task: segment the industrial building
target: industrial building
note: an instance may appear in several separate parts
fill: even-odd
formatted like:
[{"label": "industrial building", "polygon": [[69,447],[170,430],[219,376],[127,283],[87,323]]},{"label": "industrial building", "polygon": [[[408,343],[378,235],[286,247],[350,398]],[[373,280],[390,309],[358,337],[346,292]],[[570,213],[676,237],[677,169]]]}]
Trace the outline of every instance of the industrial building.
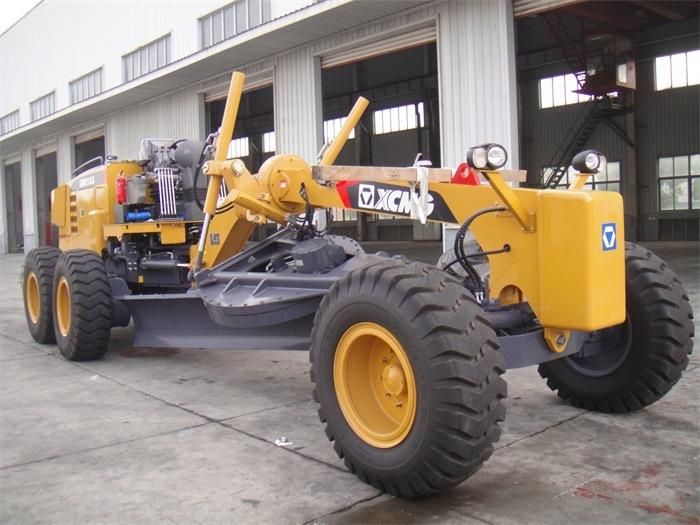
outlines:
[{"label": "industrial building", "polygon": [[[528,186],[565,186],[572,153],[593,147],[608,155],[607,168],[590,183],[591,189],[620,191],[625,199],[626,234],[629,240],[698,240],[700,220],[700,37],[697,1],[471,0],[210,0],[198,2],[63,2],[44,0],[0,37],[0,252],[16,252],[58,241],[49,221],[50,190],[58,183],[68,181],[77,167],[96,157],[138,158],[141,138],[204,138],[219,127],[230,72],[241,69],[248,78],[229,156],[243,158],[252,172],[274,153],[296,153],[312,163],[323,143],[333,137],[358,95],[367,97],[372,103],[337,162],[346,165],[412,165],[419,152],[436,166],[457,167],[471,145],[488,142],[502,143],[510,154],[509,167],[528,169]],[[362,217],[338,211],[333,230],[363,240],[441,240],[440,225],[423,225],[382,215]]]}]

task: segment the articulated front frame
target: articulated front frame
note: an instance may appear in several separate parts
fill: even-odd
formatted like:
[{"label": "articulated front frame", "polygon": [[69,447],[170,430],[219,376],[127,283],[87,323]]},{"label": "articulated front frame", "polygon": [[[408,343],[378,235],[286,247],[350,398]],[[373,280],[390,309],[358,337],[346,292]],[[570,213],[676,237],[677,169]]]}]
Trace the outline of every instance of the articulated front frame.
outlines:
[{"label": "articulated front frame", "polygon": [[[505,304],[527,302],[545,329],[545,336],[553,349],[564,350],[569,330],[590,331],[620,324],[625,318],[623,203],[618,193],[582,191],[573,187],[569,190],[542,190],[511,188],[498,171],[483,171],[488,184],[474,186],[431,180],[428,184],[426,214],[429,221],[460,224],[477,211],[496,206],[505,207],[505,211],[486,214],[475,220],[470,228],[484,251],[498,250],[507,245],[510,250],[490,257],[489,297]],[[257,175],[250,174],[240,160],[211,160],[204,171],[217,188],[208,194],[217,195],[219,182],[224,179],[230,192],[218,208],[230,210],[213,216],[204,248],[203,267],[211,267],[236,254],[248,238],[255,224],[271,221],[283,224],[309,208],[334,208],[409,216],[411,193],[420,183],[417,177],[398,176],[379,179],[376,167],[357,168],[355,180],[328,180],[322,167],[331,165],[368,102],[361,99],[338,136],[314,170],[301,158],[291,155],[278,155],[266,161]]]}]

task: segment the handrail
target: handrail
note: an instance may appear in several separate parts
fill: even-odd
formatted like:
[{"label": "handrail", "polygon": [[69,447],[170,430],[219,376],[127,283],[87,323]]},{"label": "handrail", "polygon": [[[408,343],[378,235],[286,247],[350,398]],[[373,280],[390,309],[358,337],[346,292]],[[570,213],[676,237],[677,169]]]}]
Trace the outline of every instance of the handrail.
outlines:
[{"label": "handrail", "polygon": [[90,164],[95,163],[95,161],[100,161],[94,165],[99,165],[104,164],[104,158],[101,156],[97,156],[85,162],[72,171],[72,177],[78,176],[79,172],[85,171]]}]

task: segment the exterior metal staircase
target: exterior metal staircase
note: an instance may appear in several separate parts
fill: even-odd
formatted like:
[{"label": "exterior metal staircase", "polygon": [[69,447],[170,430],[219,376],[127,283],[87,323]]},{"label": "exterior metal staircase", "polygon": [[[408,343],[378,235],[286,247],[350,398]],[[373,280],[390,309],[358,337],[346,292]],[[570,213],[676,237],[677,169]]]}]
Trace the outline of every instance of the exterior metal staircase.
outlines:
[{"label": "exterior metal staircase", "polygon": [[548,165],[552,169],[547,173],[543,174],[541,187],[554,188],[560,183],[567,171],[574,155],[585,148],[587,142],[601,121],[608,126],[632,147],[635,147],[622,128],[613,122],[609,117],[625,112],[624,104],[616,97],[603,96],[586,102],[569,129],[566,135]]},{"label": "exterior metal staircase", "polygon": [[564,18],[554,12],[550,12],[543,15],[547,22],[553,35],[578,83],[580,88],[584,87],[586,76],[586,67],[587,65],[585,52],[583,49],[583,39],[582,30],[580,26],[570,19]]}]

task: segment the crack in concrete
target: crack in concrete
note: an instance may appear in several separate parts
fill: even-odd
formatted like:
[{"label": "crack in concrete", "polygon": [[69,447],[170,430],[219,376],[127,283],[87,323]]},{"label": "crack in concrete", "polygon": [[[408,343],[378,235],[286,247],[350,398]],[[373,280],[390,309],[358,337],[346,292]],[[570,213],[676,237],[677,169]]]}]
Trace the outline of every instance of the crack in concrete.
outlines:
[{"label": "crack in concrete", "polygon": [[350,472],[345,469],[311,456],[300,452],[300,451],[285,447],[279,447],[273,443],[261,437],[233,426],[222,421],[218,421],[217,423],[222,426],[240,433],[246,436],[283,450],[286,452],[294,454],[306,459],[333,469],[339,472],[350,474]]},{"label": "crack in concrete", "polygon": [[335,510],[318,517],[312,519],[303,523],[302,525],[310,525],[317,522],[322,519],[331,516],[339,514],[346,511],[350,510],[358,505],[374,500],[380,497],[386,493],[380,492],[373,496],[361,499],[344,507]]},{"label": "crack in concrete", "polygon": [[8,362],[27,359],[43,357],[49,357],[52,355],[50,354],[41,353],[41,354],[28,355],[28,356],[13,357],[4,359],[0,359],[0,362],[5,363],[3,362]]},{"label": "crack in concrete", "polygon": [[3,332],[0,332],[0,336],[4,337],[24,346],[41,352],[47,355],[56,355],[52,352],[47,352],[44,347],[25,342]]},{"label": "crack in concrete", "polygon": [[184,427],[149,435],[126,440],[119,441],[98,446],[54,455],[43,458],[2,466],[0,466],[0,471],[21,467],[43,462],[95,451],[121,445],[132,443],[143,440],[155,438],[180,432],[202,427],[212,423],[206,422],[195,425]]},{"label": "crack in concrete", "polygon": [[495,525],[494,523],[478,516],[468,513],[460,509],[450,507],[449,505],[437,501],[433,501],[434,504],[448,510],[456,513],[470,518],[489,525]]},{"label": "crack in concrete", "polygon": [[538,435],[543,433],[551,429],[573,420],[581,416],[589,413],[590,411],[585,410],[575,415],[555,423],[544,428],[531,433],[507,444],[496,447],[495,446],[495,450],[499,450],[503,449],[508,448],[522,441]]},{"label": "crack in concrete", "polygon": [[[237,417],[220,419],[214,418],[176,404],[117,380],[109,376],[100,373],[85,366],[71,361],[70,364],[103,378],[114,383],[134,391],[172,407],[186,412],[204,419],[209,423],[213,423],[234,431],[261,442],[276,448],[281,448],[287,452],[292,453],[298,456],[333,469],[339,472],[350,474],[347,470],[292,449],[282,447],[278,447],[273,443],[261,437],[238,428],[226,422]],[[260,410],[253,413],[259,413],[267,410],[271,410],[298,403],[308,402],[308,399],[294,402],[287,404]]]}]

